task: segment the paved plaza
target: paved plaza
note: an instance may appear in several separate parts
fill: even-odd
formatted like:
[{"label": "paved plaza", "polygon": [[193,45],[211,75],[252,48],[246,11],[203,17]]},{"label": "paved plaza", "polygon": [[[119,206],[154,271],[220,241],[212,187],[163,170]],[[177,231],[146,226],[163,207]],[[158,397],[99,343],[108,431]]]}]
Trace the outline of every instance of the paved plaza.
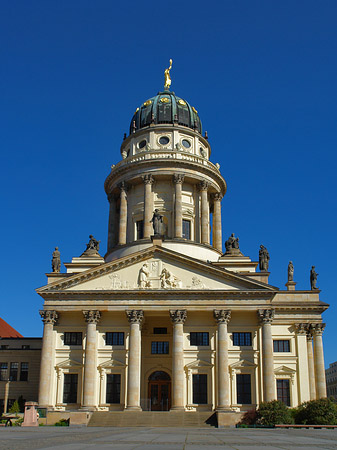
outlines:
[{"label": "paved plaza", "polygon": [[142,428],[92,428],[40,427],[35,429],[21,428],[0,428],[0,450],[24,450],[37,449],[60,450],[103,450],[107,449],[118,450],[136,449],[141,450],[220,450],[231,450],[235,449],[242,450],[261,449],[266,450],[287,449],[337,449],[337,430],[310,430],[238,429],[232,429]]}]

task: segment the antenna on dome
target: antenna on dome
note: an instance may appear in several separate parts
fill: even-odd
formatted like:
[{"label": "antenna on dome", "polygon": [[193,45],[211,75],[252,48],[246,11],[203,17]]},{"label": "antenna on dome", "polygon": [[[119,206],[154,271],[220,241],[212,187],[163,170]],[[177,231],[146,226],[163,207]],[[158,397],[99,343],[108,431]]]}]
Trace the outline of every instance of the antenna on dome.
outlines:
[{"label": "antenna on dome", "polygon": [[164,89],[168,91],[171,85],[171,82],[170,71],[172,67],[172,59],[170,59],[170,64],[169,68],[166,69],[164,73],[165,79]]}]

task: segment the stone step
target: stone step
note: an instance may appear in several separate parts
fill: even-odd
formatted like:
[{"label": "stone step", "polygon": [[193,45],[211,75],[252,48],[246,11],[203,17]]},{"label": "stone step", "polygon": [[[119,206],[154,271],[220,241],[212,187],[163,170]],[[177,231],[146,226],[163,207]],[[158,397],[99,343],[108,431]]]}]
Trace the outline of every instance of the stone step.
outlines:
[{"label": "stone step", "polygon": [[92,427],[96,427],[100,426],[105,427],[123,427],[138,426],[161,427],[205,427],[216,426],[216,418],[215,414],[211,412],[179,411],[160,412],[142,411],[97,411],[92,414],[88,426]]}]

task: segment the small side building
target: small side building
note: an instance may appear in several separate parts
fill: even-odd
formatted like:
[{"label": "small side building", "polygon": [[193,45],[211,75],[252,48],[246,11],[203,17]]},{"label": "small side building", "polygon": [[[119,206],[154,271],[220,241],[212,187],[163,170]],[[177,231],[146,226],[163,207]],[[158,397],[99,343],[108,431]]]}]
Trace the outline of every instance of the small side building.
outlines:
[{"label": "small side building", "polygon": [[336,362],[330,363],[328,369],[326,369],[326,376],[327,392],[327,396],[329,397],[333,397],[337,400],[337,360]]}]

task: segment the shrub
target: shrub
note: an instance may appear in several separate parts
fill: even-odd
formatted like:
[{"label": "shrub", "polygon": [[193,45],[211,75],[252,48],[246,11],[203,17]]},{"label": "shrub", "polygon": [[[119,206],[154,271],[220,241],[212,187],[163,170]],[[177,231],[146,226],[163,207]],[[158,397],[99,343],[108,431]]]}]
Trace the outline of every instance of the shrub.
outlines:
[{"label": "shrub", "polygon": [[14,426],[21,426],[22,422],[23,424],[24,419],[22,417],[20,418],[13,423]]},{"label": "shrub", "polygon": [[9,410],[10,413],[15,413],[16,415],[20,412],[20,408],[19,404],[17,400],[15,400],[13,404]]},{"label": "shrub", "polygon": [[256,410],[255,408],[247,411],[245,413],[241,419],[239,423],[239,425],[254,425],[257,423],[258,415]]},{"label": "shrub", "polygon": [[325,398],[321,398],[323,399],[309,401],[302,404],[298,407],[295,416],[295,424],[321,425],[337,425],[337,409],[336,404],[333,399]]},{"label": "shrub", "polygon": [[55,423],[55,426],[69,426],[69,419],[60,419],[59,421]]},{"label": "shrub", "polygon": [[258,421],[263,425],[272,426],[276,424],[289,424],[293,423],[293,419],[291,415],[290,411],[286,405],[282,402],[276,400],[269,402],[262,402],[259,406],[257,413],[258,417]]}]

